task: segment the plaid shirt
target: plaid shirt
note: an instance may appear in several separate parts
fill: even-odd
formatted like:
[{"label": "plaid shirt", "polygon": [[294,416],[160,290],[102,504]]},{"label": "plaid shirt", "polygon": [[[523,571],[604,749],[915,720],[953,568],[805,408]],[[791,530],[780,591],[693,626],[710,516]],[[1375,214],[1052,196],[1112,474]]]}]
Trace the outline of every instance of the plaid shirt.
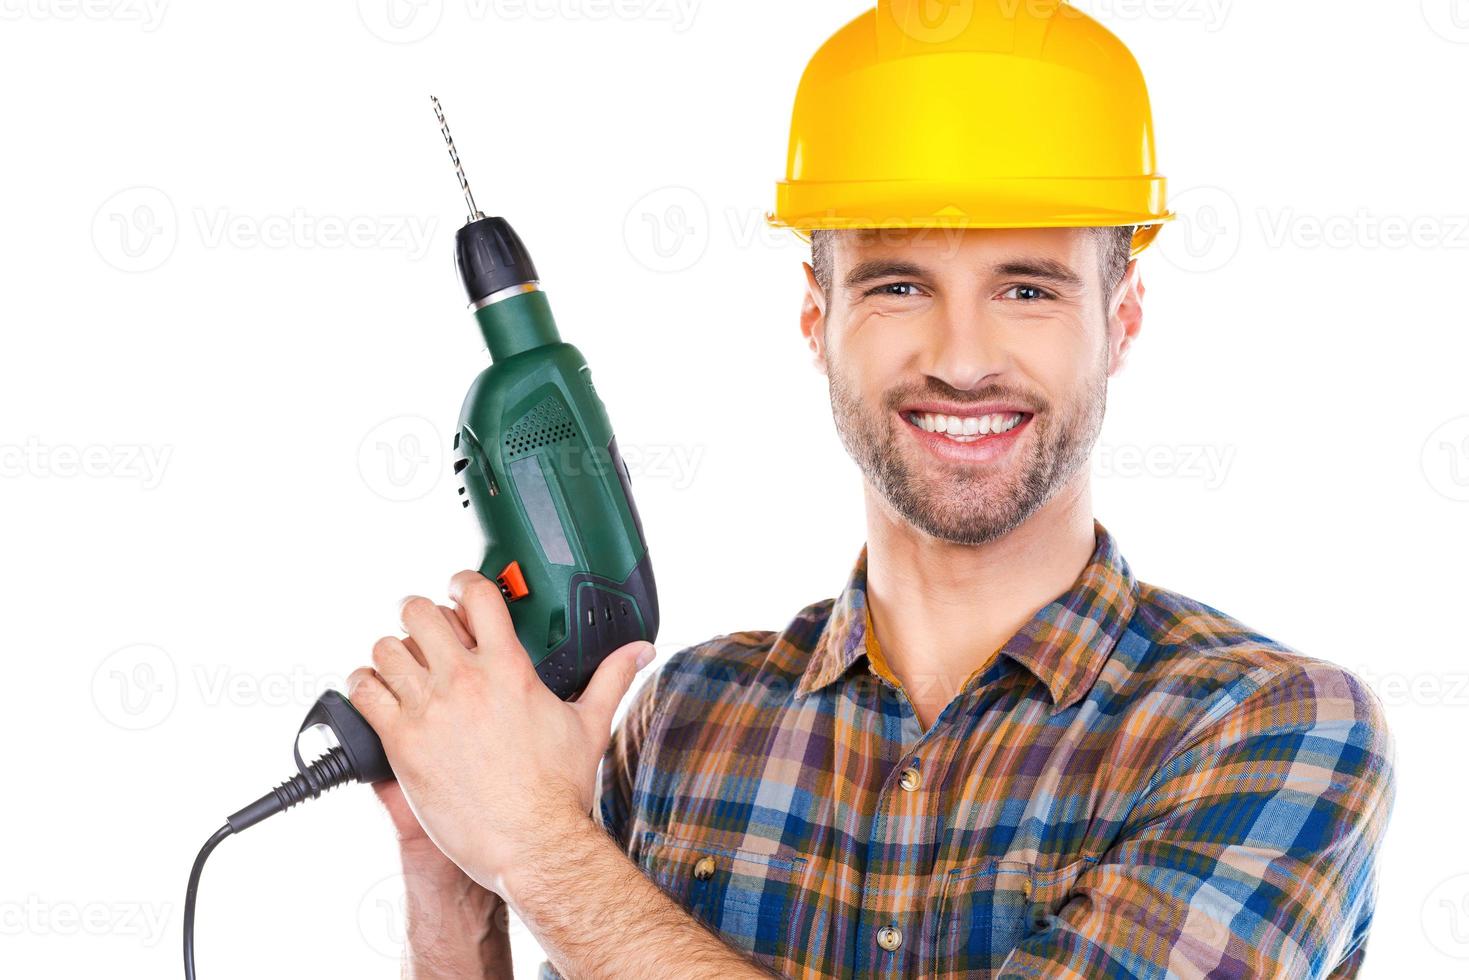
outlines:
[{"label": "plaid shirt", "polygon": [[840,596],[807,606],[784,630],[730,633],[672,655],[636,692],[601,766],[598,799],[601,821],[645,875],[731,945],[787,976],[1056,977],[1352,977],[1361,965],[1376,894],[1375,858],[1393,800],[1393,745],[1378,701],[1354,675],[1327,662],[1305,658],[1205,604],[1135,580],[1112,536],[1097,522],[1095,553],[1071,588],[1040,611],[964,684],[927,732],[880,657],[865,606],[865,545]]}]

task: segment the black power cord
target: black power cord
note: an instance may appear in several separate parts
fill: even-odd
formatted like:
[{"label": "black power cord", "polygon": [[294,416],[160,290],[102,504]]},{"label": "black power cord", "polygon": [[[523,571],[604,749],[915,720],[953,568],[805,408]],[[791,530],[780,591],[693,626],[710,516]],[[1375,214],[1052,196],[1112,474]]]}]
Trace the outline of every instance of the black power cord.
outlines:
[{"label": "black power cord", "polygon": [[197,891],[204,864],[211,852],[227,837],[235,832],[227,823],[212,835],[202,848],[195,860],[189,879],[186,895],[183,923],[183,945],[184,971],[186,980],[195,980],[194,950],[194,925]]},{"label": "black power cord", "polygon": [[299,731],[318,726],[327,727],[335,734],[338,744],[309,765],[302,760],[298,744],[294,754],[300,772],[251,804],[228,817],[225,824],[208,839],[196,857],[187,886],[183,924],[184,973],[186,980],[196,980],[194,958],[194,927],[198,885],[206,859],[224,839],[304,801],[317,798],[325,791],[348,782],[375,782],[394,777],[377,735],[347,699],[336,691],[328,691],[316,702]]}]

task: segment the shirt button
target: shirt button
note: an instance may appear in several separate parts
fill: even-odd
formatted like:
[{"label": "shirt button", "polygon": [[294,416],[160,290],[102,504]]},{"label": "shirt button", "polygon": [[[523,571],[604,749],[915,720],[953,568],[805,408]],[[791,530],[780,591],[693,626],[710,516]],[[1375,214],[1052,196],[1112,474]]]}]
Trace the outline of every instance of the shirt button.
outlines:
[{"label": "shirt button", "polygon": [[897,950],[901,946],[902,940],[901,931],[895,926],[889,925],[879,929],[877,933],[877,942],[884,950],[891,951]]},{"label": "shirt button", "polygon": [[707,880],[713,876],[716,864],[715,859],[711,856],[706,855],[697,861],[694,868],[694,876],[699,880]]},{"label": "shirt button", "polygon": [[902,789],[910,792],[914,791],[919,787],[921,780],[920,772],[917,768],[910,766],[901,773],[899,783]]}]

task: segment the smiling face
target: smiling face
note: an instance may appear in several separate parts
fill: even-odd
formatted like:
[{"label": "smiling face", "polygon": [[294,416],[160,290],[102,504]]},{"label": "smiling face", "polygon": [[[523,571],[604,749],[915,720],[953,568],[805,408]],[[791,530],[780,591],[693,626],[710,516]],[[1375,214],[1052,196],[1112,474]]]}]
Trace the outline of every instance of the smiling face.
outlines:
[{"label": "smiling face", "polygon": [[1087,480],[1086,465],[1103,421],[1108,377],[1120,368],[1141,321],[1141,287],[1131,264],[1119,282],[1105,271],[1113,232],[1089,229],[911,230],[829,232],[818,261],[824,284],[808,266],[808,294],[801,320],[819,368],[827,374],[834,417],[843,444],[873,487],[903,519],[934,538],[967,545],[993,541],[1021,524],[1065,487]]}]

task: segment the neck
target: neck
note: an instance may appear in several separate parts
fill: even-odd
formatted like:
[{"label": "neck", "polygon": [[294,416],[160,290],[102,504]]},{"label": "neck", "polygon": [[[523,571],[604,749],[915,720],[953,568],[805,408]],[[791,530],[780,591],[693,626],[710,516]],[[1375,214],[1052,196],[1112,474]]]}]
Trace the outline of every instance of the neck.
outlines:
[{"label": "neck", "polygon": [[869,484],[866,488],[868,605],[884,661],[901,684],[926,731],[975,670],[986,667],[998,650],[1038,611],[1072,586],[1091,557],[1095,542],[1088,473],[1082,472],[1018,527],[997,540],[980,545],[962,545],[936,539],[912,527]]}]

